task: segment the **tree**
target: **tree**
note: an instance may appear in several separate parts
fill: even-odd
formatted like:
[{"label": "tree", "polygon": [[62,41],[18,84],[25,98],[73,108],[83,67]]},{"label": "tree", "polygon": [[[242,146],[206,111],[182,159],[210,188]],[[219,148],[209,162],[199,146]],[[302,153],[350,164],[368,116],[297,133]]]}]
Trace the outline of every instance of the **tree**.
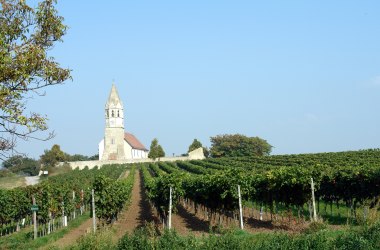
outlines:
[{"label": "tree", "polygon": [[[206,158],[209,157],[209,149],[208,151],[207,147],[203,147],[201,142],[196,139],[195,138],[190,146],[189,145],[188,153],[202,147],[203,148],[203,152]],[[188,156],[188,154],[183,154],[183,156]]]},{"label": "tree", "polygon": [[201,147],[202,147],[202,143],[196,139],[195,138],[190,146],[189,145],[188,153],[197,149]]},{"label": "tree", "polygon": [[46,116],[33,112],[27,111],[27,100],[32,98],[36,95],[40,96],[45,94],[43,90],[49,86],[60,84],[71,78],[69,69],[65,69],[60,67],[53,57],[47,55],[47,51],[53,48],[54,44],[59,41],[62,41],[62,37],[66,32],[67,27],[62,23],[63,17],[59,16],[55,8],[56,0],[44,0],[40,2],[36,8],[29,7],[23,0],[0,0],[1,7],[0,10],[0,158],[4,159],[10,156],[15,149],[17,139],[21,139],[25,140],[32,139],[47,140],[53,137],[54,133],[50,132],[45,137],[37,137],[33,134],[38,131],[45,131],[48,129]]},{"label": "tree", "polygon": [[41,164],[45,167],[53,167],[59,162],[66,161],[67,159],[67,154],[66,154],[61,150],[59,145],[53,145],[51,149],[52,150],[45,150],[43,156],[42,154],[40,158]]},{"label": "tree", "polygon": [[33,176],[38,175],[39,169],[39,165],[38,161],[35,160],[30,158],[18,155],[17,156],[13,156],[9,158],[2,163],[3,168],[5,168],[12,172],[17,174]]},{"label": "tree", "polygon": [[203,147],[203,152],[205,157],[208,158],[210,155],[210,151],[207,147]]},{"label": "tree", "polygon": [[211,138],[211,144],[210,153],[212,157],[227,157],[250,156],[258,156],[269,155],[271,151],[272,147],[267,141],[262,139],[258,137],[249,137],[238,134],[233,135],[219,135]]},{"label": "tree", "polygon": [[158,141],[155,137],[152,142],[150,148],[149,155],[148,153],[148,158],[154,159],[155,160],[157,158],[164,157],[165,155],[165,153],[161,145],[158,144]]}]

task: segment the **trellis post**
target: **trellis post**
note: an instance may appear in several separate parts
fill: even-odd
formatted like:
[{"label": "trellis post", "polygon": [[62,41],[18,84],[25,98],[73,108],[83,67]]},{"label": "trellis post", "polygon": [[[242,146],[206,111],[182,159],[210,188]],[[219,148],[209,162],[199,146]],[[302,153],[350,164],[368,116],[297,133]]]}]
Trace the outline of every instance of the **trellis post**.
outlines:
[{"label": "trellis post", "polygon": [[240,227],[243,231],[244,229],[243,216],[242,201],[241,196],[241,192],[240,185],[238,185],[238,191],[239,203],[239,207],[240,223]]}]

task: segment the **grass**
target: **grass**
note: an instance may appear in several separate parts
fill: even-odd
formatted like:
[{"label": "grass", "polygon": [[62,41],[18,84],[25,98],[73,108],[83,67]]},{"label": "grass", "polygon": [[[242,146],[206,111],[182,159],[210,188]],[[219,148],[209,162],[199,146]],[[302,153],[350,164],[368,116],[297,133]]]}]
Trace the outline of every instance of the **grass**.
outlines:
[{"label": "grass", "polygon": [[11,176],[7,177],[1,177],[0,180],[0,188],[7,189],[12,189],[18,187],[24,186],[26,185],[25,181],[25,177],[21,176]]},{"label": "grass", "polygon": [[[46,169],[49,172],[48,176],[54,176],[68,173],[68,172],[72,171],[71,167],[67,164],[64,164],[64,165],[57,167],[50,167]],[[41,176],[45,178],[47,177],[45,176]]]},{"label": "grass", "polygon": [[24,229],[17,233],[15,233],[9,236],[5,236],[0,239],[0,249],[38,249],[42,247],[45,247],[50,244],[65,236],[65,234],[78,227],[87,220],[89,219],[89,213],[86,213],[74,220],[66,227],[56,231],[46,236],[37,238],[36,240],[33,240],[33,229],[29,228]]},{"label": "grass", "polygon": [[102,231],[95,234],[90,234],[82,238],[77,245],[69,248],[73,250],[86,249],[142,249],[146,250],[171,249],[187,249],[191,250],[204,249],[216,249],[220,250],[227,249],[258,249],[262,250],[269,249],[290,249],[335,249],[340,249],[371,250],[380,249],[380,221],[371,226],[351,227],[346,227],[341,230],[331,230],[323,227],[315,226],[307,233],[294,234],[280,233],[262,233],[252,234],[239,230],[235,230],[227,231],[222,234],[213,234],[196,237],[194,235],[186,236],[180,236],[174,230],[170,231],[166,231],[161,234],[152,233],[148,228],[142,228],[137,230],[132,234],[127,234],[121,239],[117,245],[111,243],[110,238],[110,231]]},{"label": "grass", "polygon": [[[318,216],[331,225],[336,225],[357,224],[357,220],[351,217],[351,209],[345,203],[341,202],[339,204],[339,209],[335,202],[332,206],[328,203],[321,201],[319,203],[319,210],[318,208],[318,204],[316,204],[317,208],[317,212]],[[282,204],[277,204],[277,207],[273,209],[275,209],[277,217],[280,218],[289,216],[288,208]],[[310,216],[309,209],[306,203],[301,209],[301,215],[306,221],[310,221]],[[255,202],[245,201],[244,205],[249,208],[253,208],[259,211],[261,205]],[[296,218],[298,217],[298,212],[297,207],[290,207],[292,216]],[[356,207],[356,213],[358,217],[363,216],[363,207]],[[264,205],[264,213],[266,212],[270,215],[270,208]]]}]

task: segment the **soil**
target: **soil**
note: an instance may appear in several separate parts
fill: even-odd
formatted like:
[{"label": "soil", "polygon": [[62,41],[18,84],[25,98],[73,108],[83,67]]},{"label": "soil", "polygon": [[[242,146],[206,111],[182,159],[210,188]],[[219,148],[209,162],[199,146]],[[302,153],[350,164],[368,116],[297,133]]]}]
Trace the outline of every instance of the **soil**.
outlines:
[{"label": "soil", "polygon": [[142,177],[139,171],[136,171],[131,200],[131,204],[129,205],[127,210],[122,212],[119,217],[119,220],[114,223],[113,227],[116,231],[115,236],[115,240],[119,239],[126,233],[132,233],[135,229],[143,227],[147,223],[158,223],[157,217],[155,216],[147,199],[143,185]]},{"label": "soil", "polygon": [[198,235],[207,234],[209,231],[209,225],[208,221],[204,220],[197,216],[191,213],[182,206],[180,204],[177,209],[178,209],[177,213],[172,215],[172,226],[179,234],[184,235],[190,234]]}]

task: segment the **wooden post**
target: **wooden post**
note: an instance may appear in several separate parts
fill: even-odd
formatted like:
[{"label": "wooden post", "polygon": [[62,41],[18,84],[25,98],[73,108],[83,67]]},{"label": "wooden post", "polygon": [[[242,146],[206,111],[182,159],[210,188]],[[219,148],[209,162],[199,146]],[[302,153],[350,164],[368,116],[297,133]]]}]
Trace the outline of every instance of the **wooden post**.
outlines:
[{"label": "wooden post", "polygon": [[84,198],[84,192],[82,188],[81,193],[81,203],[80,212],[82,216],[83,214],[84,206],[83,202]]},{"label": "wooden post", "polygon": [[[37,216],[36,211],[33,211],[33,217],[34,233],[34,240],[37,239]],[[32,201],[34,206],[36,205],[35,197],[33,195],[32,197]]]},{"label": "wooden post", "polygon": [[312,194],[312,198],[313,214],[313,219],[315,223],[317,221],[317,217],[316,208],[315,200],[314,185],[313,178],[311,178],[311,184]]},{"label": "wooden post", "polygon": [[244,230],[243,215],[242,205],[241,194],[240,185],[238,185],[238,192],[239,202],[239,206],[240,222],[240,226],[241,230]]},{"label": "wooden post", "polygon": [[171,221],[172,217],[171,219],[172,215],[172,187],[170,187],[169,194],[169,204],[168,219],[168,228],[169,230],[171,229],[172,219]]},{"label": "wooden post", "polygon": [[48,235],[50,235],[51,231],[51,219],[52,215],[50,211],[49,212],[48,217],[49,215],[48,228]]},{"label": "wooden post", "polygon": [[95,204],[94,189],[92,189],[92,207],[93,223],[93,231],[95,234],[96,230],[96,219]]},{"label": "wooden post", "polygon": [[76,211],[75,196],[75,191],[73,191],[73,202],[74,206],[73,211],[73,219],[77,218],[76,217]]},{"label": "wooden post", "polygon": [[65,227],[66,226],[65,221],[65,212],[64,205],[64,201],[62,201],[62,226]]}]

